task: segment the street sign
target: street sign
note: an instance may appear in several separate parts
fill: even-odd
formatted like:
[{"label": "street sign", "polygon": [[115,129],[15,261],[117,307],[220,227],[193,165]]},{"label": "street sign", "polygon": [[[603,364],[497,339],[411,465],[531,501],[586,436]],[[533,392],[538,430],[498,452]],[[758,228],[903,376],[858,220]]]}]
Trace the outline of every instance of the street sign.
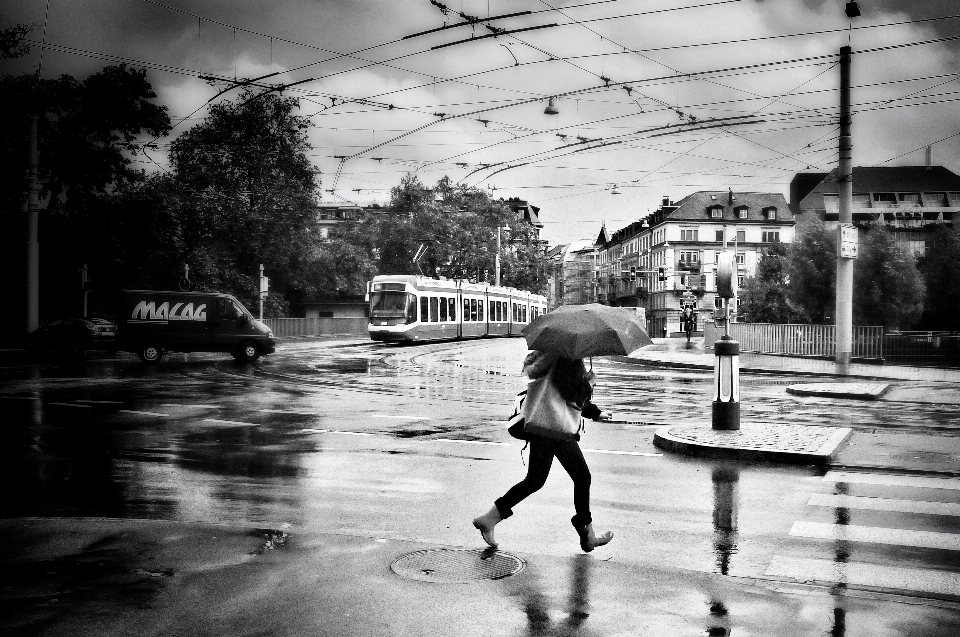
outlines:
[{"label": "street sign", "polygon": [[856,227],[851,224],[841,224],[838,228],[838,244],[839,256],[843,258],[858,258],[858,231]]},{"label": "street sign", "polygon": [[725,251],[718,254],[717,261],[717,295],[722,298],[730,299],[736,297],[736,288],[737,284],[736,271],[736,257],[734,253],[729,251]]}]

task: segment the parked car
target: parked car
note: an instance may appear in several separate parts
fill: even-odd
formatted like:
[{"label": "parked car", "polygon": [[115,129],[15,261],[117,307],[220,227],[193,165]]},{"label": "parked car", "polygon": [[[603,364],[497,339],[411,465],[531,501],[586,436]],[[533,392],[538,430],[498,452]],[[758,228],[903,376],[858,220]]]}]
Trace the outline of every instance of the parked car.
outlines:
[{"label": "parked car", "polygon": [[93,341],[100,346],[96,349],[102,349],[114,353],[118,350],[117,341],[117,327],[116,323],[107,319],[94,317],[87,320],[94,325],[97,330]]},{"label": "parked car", "polygon": [[105,334],[98,325],[88,320],[76,318],[62,318],[46,322],[27,336],[27,348],[32,352],[64,352],[82,356],[87,350],[96,349],[101,349],[101,334]]}]

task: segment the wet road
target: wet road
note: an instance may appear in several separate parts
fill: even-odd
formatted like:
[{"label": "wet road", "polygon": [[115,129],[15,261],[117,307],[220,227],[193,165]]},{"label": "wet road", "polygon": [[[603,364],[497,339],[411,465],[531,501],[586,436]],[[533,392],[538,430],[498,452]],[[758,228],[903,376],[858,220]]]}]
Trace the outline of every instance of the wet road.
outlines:
[{"label": "wet road", "polygon": [[[289,342],[253,367],[212,355],[171,356],[152,368],[132,358],[92,358],[81,362],[8,365],[0,368],[0,402],[9,442],[3,447],[2,478],[18,488],[3,490],[2,516],[147,518],[370,536],[448,546],[476,546],[480,538],[469,522],[525,473],[520,443],[508,437],[503,426],[513,395],[524,385],[518,370],[526,348],[513,339],[409,346],[345,342]],[[711,373],[657,369],[598,358],[596,403],[616,414],[614,423],[589,423],[581,444],[593,475],[593,512],[597,526],[617,533],[602,557],[623,565],[688,570],[754,579],[891,592],[950,605],[958,600],[960,493],[954,480],[925,476],[872,476],[799,467],[708,461],[663,453],[652,445],[653,430],[661,425],[710,421]],[[744,420],[846,426],[858,431],[960,436],[960,406],[926,401],[921,383],[895,388],[882,402],[868,402],[792,396],[784,388],[810,378],[744,374],[740,388]],[[566,556],[576,549],[569,478],[556,465],[545,488],[518,507],[516,516],[496,528],[502,546],[516,552]]]}]

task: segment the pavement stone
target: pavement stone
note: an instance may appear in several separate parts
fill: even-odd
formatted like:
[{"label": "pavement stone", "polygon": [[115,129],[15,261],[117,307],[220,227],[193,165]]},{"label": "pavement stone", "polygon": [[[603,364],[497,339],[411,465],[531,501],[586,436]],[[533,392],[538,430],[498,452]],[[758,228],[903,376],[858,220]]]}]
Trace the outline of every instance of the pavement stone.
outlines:
[{"label": "pavement stone", "polygon": [[778,424],[741,423],[740,430],[715,430],[706,425],[678,425],[663,427],[655,432],[654,443],[657,447],[696,456],[730,458],[748,460],[763,460],[804,464],[824,464],[830,461],[837,448],[853,431],[848,428],[842,428]]},{"label": "pavement stone", "polygon": [[872,400],[878,400],[891,386],[887,383],[876,383],[859,382],[855,383],[808,383],[791,385],[786,387],[787,393],[803,396],[815,396],[835,398],[842,398]]}]

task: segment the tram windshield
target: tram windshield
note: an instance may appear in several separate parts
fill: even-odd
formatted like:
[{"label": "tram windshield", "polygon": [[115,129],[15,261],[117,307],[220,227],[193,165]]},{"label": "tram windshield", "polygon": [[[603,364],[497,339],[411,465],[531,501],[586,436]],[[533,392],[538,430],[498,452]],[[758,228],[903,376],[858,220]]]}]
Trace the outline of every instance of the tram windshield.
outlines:
[{"label": "tram windshield", "polygon": [[416,296],[410,293],[394,291],[379,291],[371,293],[371,319],[392,319],[398,322],[411,323],[416,321],[417,313]]}]

